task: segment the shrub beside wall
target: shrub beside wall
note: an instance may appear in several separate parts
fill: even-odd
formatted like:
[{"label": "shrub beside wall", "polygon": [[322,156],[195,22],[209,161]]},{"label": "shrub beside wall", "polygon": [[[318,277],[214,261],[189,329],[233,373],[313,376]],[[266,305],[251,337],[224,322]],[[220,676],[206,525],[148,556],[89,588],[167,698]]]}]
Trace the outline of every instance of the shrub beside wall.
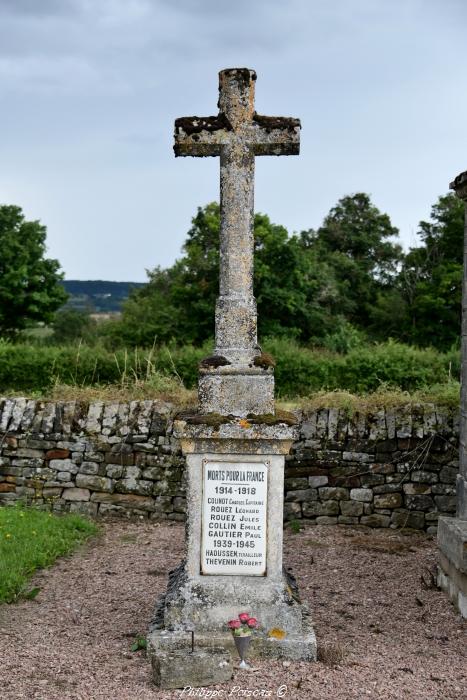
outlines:
[{"label": "shrub beside wall", "polygon": [[[184,520],[186,507],[183,457],[178,442],[172,435],[175,407],[161,401],[136,401],[129,403],[110,403],[44,402],[19,398],[0,400],[0,503],[7,504],[19,499],[56,511],[80,512],[94,517],[107,515],[159,519]],[[284,519],[289,520],[309,520],[319,523],[363,524],[373,527],[410,527],[434,532],[438,515],[455,513],[455,482],[458,469],[458,416],[429,404],[397,409],[382,409],[372,415],[355,414],[349,417],[344,410],[326,408],[301,415],[300,437],[286,461]]]}]

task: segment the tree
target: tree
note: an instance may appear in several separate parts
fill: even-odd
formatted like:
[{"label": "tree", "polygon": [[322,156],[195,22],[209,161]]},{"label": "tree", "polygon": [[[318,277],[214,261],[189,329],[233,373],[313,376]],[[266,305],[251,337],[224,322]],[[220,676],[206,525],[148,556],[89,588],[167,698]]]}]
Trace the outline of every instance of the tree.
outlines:
[{"label": "tree", "polygon": [[421,221],[419,225],[419,234],[423,245],[411,249],[405,258],[400,277],[400,287],[407,309],[405,331],[405,339],[419,345],[433,345],[441,349],[447,349],[454,343],[458,342],[460,324],[463,257],[464,207],[462,200],[458,199],[455,194],[450,193],[439,197],[437,203],[433,205],[429,222]]},{"label": "tree", "polygon": [[32,322],[50,322],[55,311],[66,301],[67,295],[60,283],[62,276],[59,271],[60,266],[57,260],[46,258],[46,228],[37,221],[26,221],[21,209],[17,206],[3,205],[0,209],[0,335],[12,336]]},{"label": "tree", "polygon": [[[302,236],[307,240],[308,245],[315,248],[320,259],[332,267],[340,288],[341,309],[348,321],[363,329],[370,329],[374,326],[375,306],[378,298],[382,304],[385,296],[393,287],[403,255],[401,246],[391,240],[398,236],[398,229],[393,226],[388,215],[380,212],[371,202],[369,195],[362,193],[342,197],[331,210],[316,233],[306,231]],[[375,326],[374,330],[378,335],[378,330]]]},{"label": "tree", "polygon": [[[214,311],[219,285],[219,245],[220,213],[218,203],[212,203],[199,209],[193,220],[183,250],[183,257],[167,270],[156,269],[149,273],[149,282],[144,288],[134,291],[124,307],[122,322],[112,327],[112,335],[118,334],[127,343],[147,345],[157,341],[174,340],[199,344],[214,336]],[[289,237],[285,228],[272,223],[266,215],[256,214],[254,220],[255,271],[254,288],[258,306],[259,335],[288,335],[302,340],[321,339],[333,326],[333,317],[339,307],[338,287],[331,268],[318,260],[315,251],[307,249],[303,239],[295,236]]]},{"label": "tree", "polygon": [[53,324],[53,340],[58,343],[67,343],[79,340],[84,340],[89,341],[93,339],[96,329],[96,321],[90,316],[89,312],[73,308],[65,307],[57,312]]}]

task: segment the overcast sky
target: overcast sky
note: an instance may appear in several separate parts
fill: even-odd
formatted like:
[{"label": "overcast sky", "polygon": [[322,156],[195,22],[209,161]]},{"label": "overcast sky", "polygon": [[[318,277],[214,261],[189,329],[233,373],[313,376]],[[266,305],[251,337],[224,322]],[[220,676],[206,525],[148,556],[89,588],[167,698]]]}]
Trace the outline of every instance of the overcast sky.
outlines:
[{"label": "overcast sky", "polygon": [[174,158],[172,150],[173,121],[177,116],[216,114],[218,71],[226,67],[248,67],[257,70],[256,107],[261,114],[299,117],[302,121],[302,141],[300,157],[257,158],[255,207],[292,232],[316,227],[341,196],[359,191],[369,192],[375,205],[390,215],[406,247],[415,244],[418,221],[429,217],[431,206],[459,172],[467,169],[467,3],[463,0],[119,0],[0,0],[0,203],[21,205],[27,217],[47,225],[49,256],[58,258],[67,278],[145,281],[145,268],[170,265],[178,255],[196,208],[218,198],[218,159]]}]

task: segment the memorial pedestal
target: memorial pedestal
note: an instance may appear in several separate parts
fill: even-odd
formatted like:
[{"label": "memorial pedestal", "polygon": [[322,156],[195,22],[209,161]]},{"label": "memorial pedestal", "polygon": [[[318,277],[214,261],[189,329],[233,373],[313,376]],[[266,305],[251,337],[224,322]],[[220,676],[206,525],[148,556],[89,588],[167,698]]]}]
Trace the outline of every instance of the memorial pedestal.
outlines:
[{"label": "memorial pedestal", "polygon": [[438,584],[448,595],[451,601],[465,619],[467,616],[467,521],[456,518],[441,517],[438,522],[438,541],[439,553]]},{"label": "memorial pedestal", "polygon": [[282,423],[272,425],[254,424],[245,419],[234,418],[213,427],[205,424],[191,425],[185,421],[177,421],[174,429],[188,461],[186,559],[170,576],[167,592],[159,602],[148,640],[149,653],[188,647],[192,629],[198,646],[223,646],[235,653],[234,641],[226,623],[244,611],[260,620],[260,629],[255,632],[248,657],[275,657],[299,660],[316,660],[316,641],[308,611],[299,599],[294,580],[282,568],[284,454],[288,453],[296,436],[296,428]]}]

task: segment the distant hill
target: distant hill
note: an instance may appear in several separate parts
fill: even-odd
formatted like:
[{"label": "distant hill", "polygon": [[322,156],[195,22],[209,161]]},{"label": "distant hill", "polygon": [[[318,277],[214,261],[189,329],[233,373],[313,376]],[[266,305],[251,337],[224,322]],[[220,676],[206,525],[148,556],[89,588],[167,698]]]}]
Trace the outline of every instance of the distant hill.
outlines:
[{"label": "distant hill", "polygon": [[97,280],[63,280],[62,284],[67,292],[70,296],[66,304],[67,307],[88,311],[92,313],[111,313],[121,311],[122,304],[128,297],[132,289],[143,287],[145,283],[129,282],[121,282]]}]

